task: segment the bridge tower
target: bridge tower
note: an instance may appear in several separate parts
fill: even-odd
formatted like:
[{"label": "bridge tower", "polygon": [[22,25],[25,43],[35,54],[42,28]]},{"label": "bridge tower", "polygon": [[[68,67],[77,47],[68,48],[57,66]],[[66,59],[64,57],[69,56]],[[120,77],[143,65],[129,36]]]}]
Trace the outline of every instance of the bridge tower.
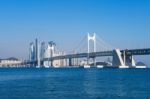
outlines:
[{"label": "bridge tower", "polygon": [[[87,59],[87,65],[89,65],[89,60],[90,58],[89,53],[92,52],[96,52],[96,34],[94,32],[92,35],[88,33],[87,39],[88,41],[88,50],[87,54],[88,52]],[[90,45],[91,45],[90,42],[93,42],[94,46],[93,46],[93,51],[90,51],[90,48],[92,48]],[[93,58],[93,62],[96,67],[96,60],[94,56]]]}]

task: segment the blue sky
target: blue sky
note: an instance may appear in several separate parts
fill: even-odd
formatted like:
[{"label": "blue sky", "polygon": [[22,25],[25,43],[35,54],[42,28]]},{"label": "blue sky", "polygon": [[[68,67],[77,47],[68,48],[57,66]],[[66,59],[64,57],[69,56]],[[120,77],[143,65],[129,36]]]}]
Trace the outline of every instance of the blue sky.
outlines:
[{"label": "blue sky", "polygon": [[[146,48],[150,47],[149,40],[150,34],[150,0],[0,0],[0,57],[3,58],[11,56],[16,56],[20,58],[27,58],[28,54],[28,50],[29,44],[32,41],[37,37],[42,41],[50,41],[52,40],[59,44],[62,48],[67,49],[71,49],[72,45],[76,45],[88,32],[95,32],[98,36],[114,46],[120,48]],[[143,58],[148,61],[149,58]]]}]

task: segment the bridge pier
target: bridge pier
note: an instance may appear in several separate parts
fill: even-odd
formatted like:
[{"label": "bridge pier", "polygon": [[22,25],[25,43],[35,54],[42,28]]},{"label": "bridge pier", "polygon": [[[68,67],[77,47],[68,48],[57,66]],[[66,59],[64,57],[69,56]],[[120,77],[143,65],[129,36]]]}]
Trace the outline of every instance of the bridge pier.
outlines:
[{"label": "bridge pier", "polygon": [[89,65],[89,59],[90,59],[88,55],[87,60],[87,65]]},{"label": "bridge pier", "polygon": [[113,66],[120,67],[126,67],[124,66],[129,67],[136,66],[135,62],[133,58],[133,55],[126,55],[126,51],[123,51],[123,53],[121,53],[120,49],[115,49],[113,52],[113,64],[112,62]]},{"label": "bridge pier", "polygon": [[42,59],[41,64],[41,66],[44,67],[44,61]]},{"label": "bridge pier", "polygon": [[113,52],[113,63],[112,61],[113,66],[118,66],[116,67],[121,66],[125,66],[125,64],[121,55],[122,55],[120,51],[120,49],[115,49]]},{"label": "bridge pier", "polygon": [[72,60],[73,59],[69,58],[69,66],[72,66]]},{"label": "bridge pier", "polygon": [[125,64],[128,66],[136,66],[135,59],[134,61],[133,55],[129,55],[131,56],[126,56],[126,60]]},{"label": "bridge pier", "polygon": [[36,60],[33,64],[35,67],[37,66],[37,62]]},{"label": "bridge pier", "polygon": [[94,66],[96,66],[96,57],[94,57],[93,60]]},{"label": "bridge pier", "polygon": [[50,61],[51,65],[52,67],[53,65],[53,60]]},{"label": "bridge pier", "polygon": [[74,58],[72,60],[72,65],[75,66],[76,66],[76,60],[78,59]]}]

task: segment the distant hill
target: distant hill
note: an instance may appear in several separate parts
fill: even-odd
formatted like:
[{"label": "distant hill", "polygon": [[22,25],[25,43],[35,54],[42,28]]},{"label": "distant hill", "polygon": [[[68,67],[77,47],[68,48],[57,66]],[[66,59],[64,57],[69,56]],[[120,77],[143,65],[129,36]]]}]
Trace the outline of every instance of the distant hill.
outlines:
[{"label": "distant hill", "polygon": [[18,61],[18,59],[14,57],[9,57],[11,58],[1,59],[0,60],[13,60]]},{"label": "distant hill", "polygon": [[[96,65],[101,65],[105,66],[110,65],[106,62],[96,62]],[[92,66],[95,64],[93,63],[91,64],[89,65]]]},{"label": "distant hill", "polygon": [[142,62],[137,62],[136,65],[139,66],[146,66],[146,64]]}]

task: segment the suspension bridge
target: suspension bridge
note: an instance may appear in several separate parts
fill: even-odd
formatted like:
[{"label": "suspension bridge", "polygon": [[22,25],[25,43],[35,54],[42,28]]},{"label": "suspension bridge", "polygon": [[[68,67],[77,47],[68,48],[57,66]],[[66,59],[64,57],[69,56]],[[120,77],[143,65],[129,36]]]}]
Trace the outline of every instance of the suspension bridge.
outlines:
[{"label": "suspension bridge", "polygon": [[[64,65],[68,66],[81,65],[81,64],[81,62],[79,62],[79,59],[84,58],[84,64],[82,64],[82,65],[86,66],[90,66],[92,62],[93,66],[97,66],[97,58],[100,57],[112,57],[111,65],[110,67],[128,68],[132,67],[130,68],[136,67],[136,63],[133,56],[142,55],[150,55],[150,48],[136,49],[127,49],[123,50],[112,46],[101,39],[95,34],[97,33],[91,33],[93,34],[88,33],[88,35],[84,37],[78,45],[71,51],[73,53],[67,53],[64,51],[60,51],[54,42],[49,42],[48,46],[49,47],[45,48],[45,43],[42,43],[41,47],[39,47],[38,42],[36,39],[35,46],[32,44],[34,43],[30,44],[30,60],[25,62],[24,64],[28,64],[41,67],[41,66],[45,66],[45,62],[47,66]],[[58,63],[54,65],[54,62],[56,63]],[[59,54],[55,54],[58,53],[59,51]]]}]

